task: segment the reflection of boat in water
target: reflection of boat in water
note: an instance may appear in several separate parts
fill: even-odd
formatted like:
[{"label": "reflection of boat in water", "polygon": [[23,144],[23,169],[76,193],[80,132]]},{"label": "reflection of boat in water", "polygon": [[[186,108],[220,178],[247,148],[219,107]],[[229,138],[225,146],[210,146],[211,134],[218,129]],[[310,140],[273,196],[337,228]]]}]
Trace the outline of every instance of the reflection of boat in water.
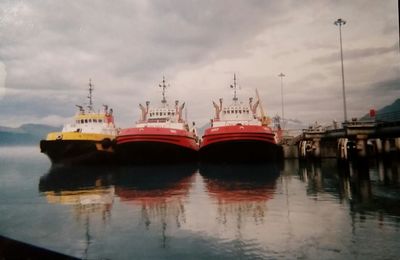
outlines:
[{"label": "reflection of boat in water", "polygon": [[104,215],[110,215],[111,207],[113,203],[114,195],[114,187],[110,183],[107,173],[107,171],[102,168],[90,167],[52,167],[48,173],[40,178],[39,185],[39,191],[44,194],[48,202],[69,205],[73,205],[76,214],[80,216],[90,212],[100,212]]},{"label": "reflection of boat in water", "polygon": [[79,109],[72,124],[65,124],[61,132],[52,132],[47,135],[46,139],[40,141],[40,146],[41,152],[46,154],[54,164],[77,164],[100,163],[109,161],[113,159],[114,151],[112,147],[113,141],[117,133],[117,129],[114,124],[113,110],[108,108],[108,106],[104,105],[104,112],[95,112],[92,103],[92,93],[93,89],[90,81],[89,86],[89,93],[88,97],[89,101],[88,109],[86,110],[81,106],[77,106]]},{"label": "reflection of boat in water", "polygon": [[59,166],[50,168],[49,172],[41,177],[39,183],[39,192],[53,192],[55,193],[65,191],[79,191],[90,190],[98,188],[107,188],[111,187],[111,175],[113,171],[111,168],[97,166],[66,166],[58,167]]},{"label": "reflection of boat in water", "polygon": [[179,228],[186,220],[185,209],[184,204],[194,180],[195,165],[173,165],[156,166],[140,166],[121,168],[115,179],[115,191],[121,202],[132,204],[132,206],[139,206],[141,210],[141,217],[140,221],[148,230],[153,226],[158,226],[161,230],[162,246],[165,247],[167,242],[167,232],[173,228]]},{"label": "reflection of boat in water", "polygon": [[99,211],[109,216],[114,197],[114,187],[110,185],[110,182],[103,168],[89,167],[53,167],[48,173],[40,178],[39,185],[39,191],[43,193],[49,203],[55,203],[73,205],[78,215],[80,215],[89,209]]},{"label": "reflection of boat in water", "polygon": [[[73,211],[76,221],[82,225],[85,232],[83,240],[85,245],[82,259],[88,259],[88,253],[89,247],[92,242],[91,229],[91,221],[94,218],[100,218],[104,224],[110,220],[111,216],[111,211],[115,196],[114,187],[110,185],[109,172],[107,169],[96,167],[52,167],[48,173],[40,178],[39,185],[39,190],[46,198],[48,203],[57,204],[68,205],[72,206]],[[96,229],[96,224],[93,228]]]},{"label": "reflection of boat in water", "polygon": [[200,167],[200,172],[204,179],[205,185],[210,197],[215,200],[218,208],[218,220],[224,223],[227,223],[230,215],[234,221],[248,217],[254,218],[254,222],[263,221],[263,218],[266,214],[267,209],[266,202],[274,197],[276,181],[280,174],[278,165],[274,164],[261,164],[245,165],[241,164],[227,165],[205,164]]},{"label": "reflection of boat in water", "polygon": [[120,168],[115,177],[115,184],[116,194],[124,201],[136,203],[147,203],[163,201],[170,199],[173,197],[182,197],[187,195],[193,181],[193,174],[196,169],[194,165],[180,164],[181,165],[140,166],[126,167]]},{"label": "reflection of boat in water", "polygon": [[266,200],[272,196],[275,188],[276,181],[279,176],[279,169],[277,164],[254,164],[250,165],[238,164],[231,164],[227,165],[221,164],[203,164],[200,169],[200,173],[205,179],[206,186],[211,196],[225,202]]}]

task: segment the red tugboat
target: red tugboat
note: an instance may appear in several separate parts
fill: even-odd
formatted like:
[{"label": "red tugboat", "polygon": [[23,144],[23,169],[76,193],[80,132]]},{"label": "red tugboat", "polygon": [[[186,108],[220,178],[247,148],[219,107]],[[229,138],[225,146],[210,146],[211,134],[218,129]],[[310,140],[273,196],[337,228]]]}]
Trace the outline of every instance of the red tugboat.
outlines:
[{"label": "red tugboat", "polygon": [[162,82],[159,86],[162,90],[162,95],[161,106],[157,107],[150,107],[150,101],[145,102],[147,106],[139,105],[142,113],[141,118],[133,128],[122,129],[116,139],[116,153],[121,162],[126,163],[169,163],[193,161],[197,159],[198,145],[197,140],[197,136],[195,128],[189,126],[182,116],[185,103],[179,106],[179,101],[175,101],[175,106],[171,107],[168,103],[165,96],[165,91],[167,87],[165,83],[164,77]]},{"label": "red tugboat", "polygon": [[256,162],[271,161],[279,159],[281,155],[281,150],[276,141],[276,135],[268,125],[270,121],[265,115],[261,107],[261,117],[257,115],[257,107],[261,104],[259,99],[253,104],[253,98],[249,98],[249,104],[244,104],[238,100],[237,93],[236,75],[234,75],[234,83],[230,86],[234,91],[233,103],[231,105],[224,107],[222,98],[219,100],[219,104],[213,103],[215,110],[215,116],[211,121],[211,126],[205,130],[199,152],[201,161],[218,162]]}]

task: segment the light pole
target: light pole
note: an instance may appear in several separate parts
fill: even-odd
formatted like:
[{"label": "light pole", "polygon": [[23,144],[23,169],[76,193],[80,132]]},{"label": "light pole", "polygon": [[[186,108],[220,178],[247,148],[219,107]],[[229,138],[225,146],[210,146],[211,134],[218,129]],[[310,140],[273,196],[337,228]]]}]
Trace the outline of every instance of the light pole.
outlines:
[{"label": "light pole", "polygon": [[346,21],[339,18],[334,23],[335,25],[339,27],[340,44],[341,64],[342,83],[343,104],[344,110],[344,122],[347,122],[347,112],[346,101],[345,86],[344,73],[343,58],[342,39],[341,27],[346,24]]},{"label": "light pole", "polygon": [[283,92],[283,77],[285,77],[285,74],[281,73],[278,75],[281,79],[281,98],[282,114],[282,130],[284,127],[284,107]]}]

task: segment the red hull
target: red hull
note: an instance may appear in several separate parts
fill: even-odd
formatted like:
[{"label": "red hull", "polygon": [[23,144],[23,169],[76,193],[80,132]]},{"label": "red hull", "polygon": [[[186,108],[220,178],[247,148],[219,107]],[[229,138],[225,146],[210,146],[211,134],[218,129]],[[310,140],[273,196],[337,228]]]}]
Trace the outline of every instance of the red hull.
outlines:
[{"label": "red hull", "polygon": [[141,128],[130,128],[121,130],[116,139],[116,148],[117,156],[124,162],[130,163],[153,162],[162,162],[164,163],[182,161],[191,161],[196,159],[198,148],[194,135],[188,131],[168,128],[146,127]]},{"label": "red hull", "polygon": [[201,160],[208,161],[267,161],[279,159],[280,155],[280,147],[276,144],[275,135],[269,127],[249,125],[234,125],[232,126],[228,126],[214,127],[206,129],[200,149]]},{"label": "red hull", "polygon": [[234,125],[232,126],[214,127],[206,129],[203,137],[203,141],[200,147],[202,147],[218,142],[238,140],[251,140],[271,143],[276,145],[275,135],[269,127],[262,126],[246,125]]}]

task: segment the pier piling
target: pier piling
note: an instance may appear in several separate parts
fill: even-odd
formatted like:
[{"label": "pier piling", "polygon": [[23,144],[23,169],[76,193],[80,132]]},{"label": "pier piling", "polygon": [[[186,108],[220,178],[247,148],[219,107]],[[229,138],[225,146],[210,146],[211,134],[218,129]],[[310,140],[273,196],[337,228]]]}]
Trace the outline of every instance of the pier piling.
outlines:
[{"label": "pier piling", "polygon": [[[296,157],[302,159],[312,158],[316,159],[321,158],[330,158],[335,157],[341,160],[346,160],[352,158],[359,158],[359,159],[377,156],[384,156],[395,153],[400,153],[400,121],[390,122],[379,122],[374,120],[366,121],[359,121],[354,119],[350,122],[342,123],[342,128],[337,128],[337,125],[325,127],[315,124],[307,129],[304,129],[300,135],[292,138],[291,142],[286,142],[282,144],[285,158],[291,158]],[[298,152],[293,152],[294,148]]]}]

